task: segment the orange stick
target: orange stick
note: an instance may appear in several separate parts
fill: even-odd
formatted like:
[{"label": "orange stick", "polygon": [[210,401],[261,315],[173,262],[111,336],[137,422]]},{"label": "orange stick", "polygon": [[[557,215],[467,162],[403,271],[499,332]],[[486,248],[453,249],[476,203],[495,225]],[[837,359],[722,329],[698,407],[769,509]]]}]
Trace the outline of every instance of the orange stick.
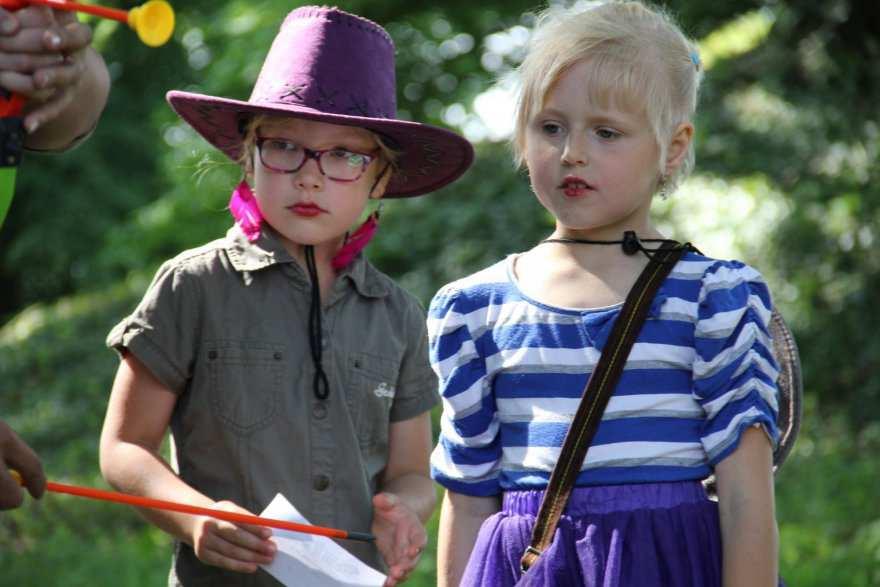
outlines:
[{"label": "orange stick", "polygon": [[126,23],[128,22],[128,12],[123,10],[115,9],[94,5],[81,4],[64,0],[22,0],[26,4],[39,4],[44,5],[61,10],[83,12],[92,14]]},{"label": "orange stick", "polygon": [[[122,503],[135,506],[172,511],[195,515],[203,515],[231,522],[256,525],[335,538],[370,542],[375,540],[374,536],[368,533],[356,532],[280,520],[190,505],[92,488],[49,482],[45,485],[48,491],[69,494],[92,499]],[[21,485],[22,480],[17,471],[12,470],[11,473]]]}]

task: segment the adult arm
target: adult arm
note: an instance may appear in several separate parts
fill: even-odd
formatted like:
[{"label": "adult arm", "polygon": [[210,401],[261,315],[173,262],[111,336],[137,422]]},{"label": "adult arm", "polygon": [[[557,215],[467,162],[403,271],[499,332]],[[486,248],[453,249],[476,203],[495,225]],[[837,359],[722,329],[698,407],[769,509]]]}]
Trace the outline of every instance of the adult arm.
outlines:
[{"label": "adult arm", "polygon": [[432,443],[430,413],[425,411],[419,415],[405,420],[389,423],[389,451],[388,462],[382,476],[381,489],[373,498],[374,518],[372,529],[377,541],[377,546],[389,569],[388,580],[385,585],[391,587],[403,581],[414,568],[427,542],[427,535],[424,524],[430,517],[436,505],[436,494],[429,472],[429,458]]},{"label": "adult arm", "polygon": [[[157,379],[132,353],[126,353],[117,372],[102,432],[100,446],[100,466],[105,479],[118,490],[130,494],[246,513],[251,513],[230,502],[215,502],[180,479],[160,454],[160,448],[178,397]],[[155,509],[141,509],[142,515],[155,525],[192,546],[201,562],[240,572],[255,572],[258,564],[271,563],[276,546],[268,539],[272,532],[267,528],[234,524],[203,516],[197,516]]]},{"label": "adult arm", "polygon": [[479,530],[483,522],[489,517],[501,509],[499,496],[480,497],[463,494],[447,490],[445,494],[441,508],[438,543],[438,587],[458,587],[471,553],[474,547]]},{"label": "adult arm", "polygon": [[771,445],[763,429],[751,427],[743,432],[738,448],[715,467],[716,474],[723,547],[723,587],[776,587],[778,580],[778,533],[775,516]]},{"label": "adult arm", "polygon": [[78,21],[72,12],[55,11],[43,6],[31,6],[12,13],[0,8],[0,86],[7,90],[21,94],[27,99],[24,122],[28,134],[25,139],[26,147],[39,150],[57,150],[69,147],[94,128],[106,103],[110,85],[109,75],[102,57],[90,46],[91,30]]}]

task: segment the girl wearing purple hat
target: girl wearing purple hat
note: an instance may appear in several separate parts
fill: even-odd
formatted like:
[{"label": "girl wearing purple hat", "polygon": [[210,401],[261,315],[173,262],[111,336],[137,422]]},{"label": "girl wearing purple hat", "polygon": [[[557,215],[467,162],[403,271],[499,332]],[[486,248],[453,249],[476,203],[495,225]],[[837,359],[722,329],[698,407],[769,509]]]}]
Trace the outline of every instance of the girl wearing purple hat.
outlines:
[{"label": "girl wearing purple hat", "polygon": [[[280,491],[314,524],[375,534],[376,544],[347,541],[341,544],[366,563],[388,570],[387,586],[406,579],[427,540],[424,524],[436,502],[428,468],[431,441],[429,409],[437,403],[436,379],[429,365],[423,312],[417,301],[359,254],[377,228],[376,214],[350,232],[371,198],[419,196],[452,182],[468,168],[474,156],[469,142],[446,130],[395,119],[394,46],[384,29],[370,21],[332,8],[304,7],[290,13],[280,28],[248,102],[176,91],[167,96],[174,110],[207,140],[242,166],[245,178],[233,192],[229,207],[236,221],[225,237],[166,261],[137,309],[112,330],[107,343],[122,355],[101,438],[101,469],[109,483],[127,493],[241,511],[260,512]],[[145,517],[177,538],[170,585],[276,585],[267,573],[248,575],[273,559],[275,548],[268,530],[167,512],[143,511]],[[171,465],[159,453],[168,427],[174,444]]]},{"label": "girl wearing purple hat", "polygon": [[[768,586],[777,584],[777,533],[774,515],[772,447],[777,441],[777,369],[768,328],[772,307],[768,288],[756,270],[739,262],[715,260],[688,249],[643,308],[648,314],[625,361],[597,427],[572,427],[571,439],[583,439],[586,430],[596,430],[584,458],[559,457],[583,393],[588,403],[597,395],[583,391],[591,373],[601,372],[606,350],[615,350],[624,303],[657,249],[651,240],[665,240],[648,218],[653,195],[669,191],[692,168],[693,119],[702,72],[696,49],[668,17],[637,2],[596,2],[583,9],[549,10],[539,20],[520,71],[522,84],[515,138],[516,158],[527,167],[535,197],[556,218],[556,230],[545,242],[441,289],[429,308],[430,350],[444,401],[440,441],[431,459],[433,477],[447,488],[440,521],[438,572],[441,586],[603,586],[607,587]],[[551,499],[550,516],[537,517],[556,463],[571,464],[561,483],[574,482],[566,502]],[[700,481],[715,473],[719,503],[709,500]],[[560,515],[543,540],[543,521]]]}]

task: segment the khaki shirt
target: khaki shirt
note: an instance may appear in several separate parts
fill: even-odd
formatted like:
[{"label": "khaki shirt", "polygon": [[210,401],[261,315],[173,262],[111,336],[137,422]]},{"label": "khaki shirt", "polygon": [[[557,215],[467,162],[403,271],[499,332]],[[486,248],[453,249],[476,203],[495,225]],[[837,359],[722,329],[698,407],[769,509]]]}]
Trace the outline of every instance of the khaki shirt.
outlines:
[{"label": "khaki shirt", "polygon": [[[224,238],[185,252],[162,265],[138,308],[109,332],[107,345],[132,352],[162,383],[179,396],[170,422],[177,471],[182,479],[214,500],[229,500],[259,514],[280,491],[314,524],[369,533],[372,520],[371,496],[377,492],[388,455],[388,423],[409,419],[425,412],[438,402],[436,379],[429,366],[424,311],[416,300],[361,256],[338,276],[323,312],[323,365],[329,380],[329,396],[324,402],[315,398],[312,385],[314,370],[308,339],[310,288],[308,277],[269,230],[252,244],[234,226]],[[265,571],[245,576],[201,564],[187,544],[177,543],[170,585],[278,585]],[[371,566],[385,570],[375,545],[341,540],[340,544]]]}]

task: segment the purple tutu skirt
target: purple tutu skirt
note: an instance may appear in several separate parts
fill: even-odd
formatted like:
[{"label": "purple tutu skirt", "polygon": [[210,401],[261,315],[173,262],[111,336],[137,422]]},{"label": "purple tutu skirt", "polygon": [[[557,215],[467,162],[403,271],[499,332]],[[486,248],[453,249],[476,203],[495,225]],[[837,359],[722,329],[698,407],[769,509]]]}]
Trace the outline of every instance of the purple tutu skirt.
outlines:
[{"label": "purple tutu skirt", "polygon": [[700,482],[682,482],[583,487],[575,488],[561,517],[552,544],[526,574],[521,573],[520,559],[528,544],[544,491],[509,491],[504,494],[502,510],[483,522],[461,583],[462,587],[484,586],[489,587],[654,587],[713,587],[722,585],[721,567],[722,547],[717,503],[709,500]]}]

